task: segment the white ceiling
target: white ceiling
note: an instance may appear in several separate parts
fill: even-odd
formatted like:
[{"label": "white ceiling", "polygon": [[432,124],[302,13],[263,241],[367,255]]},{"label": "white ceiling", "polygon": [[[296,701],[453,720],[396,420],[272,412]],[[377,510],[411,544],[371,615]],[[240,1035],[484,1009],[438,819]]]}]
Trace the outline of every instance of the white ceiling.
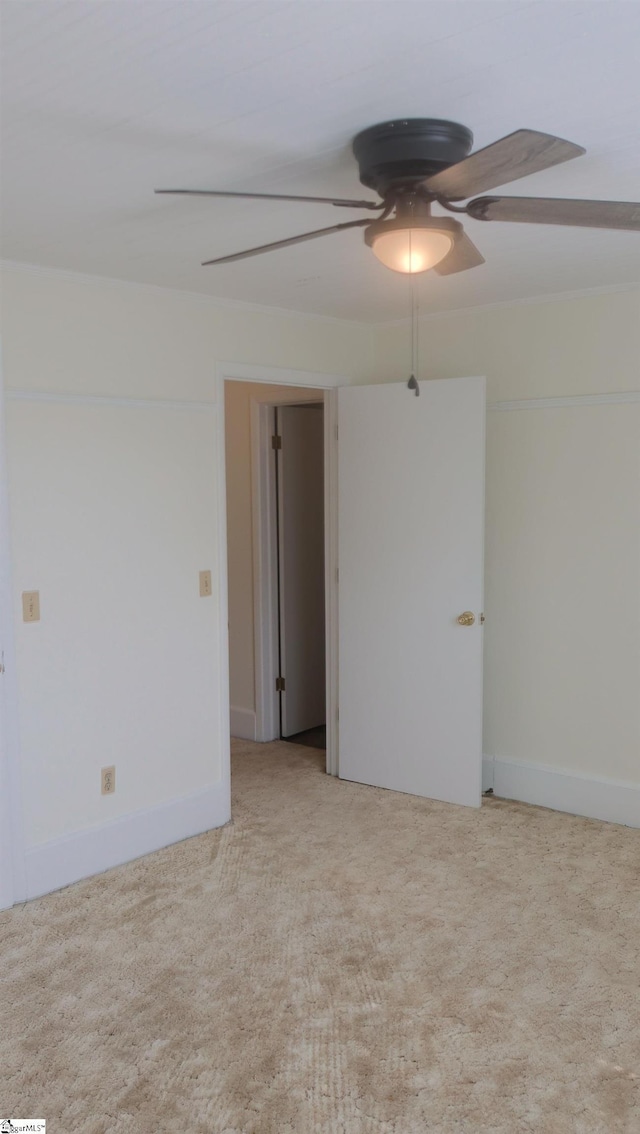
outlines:
[{"label": "white ceiling", "polygon": [[[514,184],[512,194],[631,199],[640,198],[639,87],[640,3],[614,0],[521,2],[517,0],[415,0],[296,0],[292,2],[175,0],[13,0],[3,5],[2,66],[3,256],[7,259],[211,294],[223,298],[366,321],[403,317],[409,310],[409,283],[377,263],[357,229],[228,266],[200,268],[200,260],[356,217],[354,211],[316,205],[153,197],[154,186],[204,187],[365,197],[350,150],[351,136],[369,124],[400,116],[451,118],[471,127],[477,149],[522,126],[554,133],[587,146],[587,156]],[[640,279],[640,237],[630,233],[468,221],[464,224],[488,262],[477,269],[444,279],[429,273],[420,280],[421,310],[444,310],[517,298],[626,284]]]}]

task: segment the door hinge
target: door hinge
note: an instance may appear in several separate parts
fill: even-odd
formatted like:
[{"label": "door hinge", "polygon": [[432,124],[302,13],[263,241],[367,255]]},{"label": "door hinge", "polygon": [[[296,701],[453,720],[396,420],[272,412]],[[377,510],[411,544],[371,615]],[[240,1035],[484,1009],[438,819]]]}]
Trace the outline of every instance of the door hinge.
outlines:
[{"label": "door hinge", "polygon": [[284,677],[276,677],[276,692],[286,692],[285,685],[285,681]]},{"label": "door hinge", "polygon": [[282,450],[282,437],[279,435],[272,435],[272,448],[275,450]]},{"label": "door hinge", "polygon": [[336,442],[339,438],[339,427],[337,423],[335,426],[335,436]]},{"label": "door hinge", "polygon": [[339,567],[335,567],[335,580],[336,584],[339,584]]}]

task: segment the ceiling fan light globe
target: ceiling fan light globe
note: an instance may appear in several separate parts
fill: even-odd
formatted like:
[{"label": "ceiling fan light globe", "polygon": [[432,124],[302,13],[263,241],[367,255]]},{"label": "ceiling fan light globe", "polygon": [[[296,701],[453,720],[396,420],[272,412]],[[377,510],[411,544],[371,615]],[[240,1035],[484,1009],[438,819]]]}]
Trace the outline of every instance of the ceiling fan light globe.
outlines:
[{"label": "ceiling fan light globe", "polygon": [[416,274],[427,271],[443,260],[450,251],[454,242],[453,237],[450,233],[433,229],[419,228],[398,228],[387,232],[381,232],[374,236],[371,246],[376,257],[387,267],[398,272],[408,274]]}]

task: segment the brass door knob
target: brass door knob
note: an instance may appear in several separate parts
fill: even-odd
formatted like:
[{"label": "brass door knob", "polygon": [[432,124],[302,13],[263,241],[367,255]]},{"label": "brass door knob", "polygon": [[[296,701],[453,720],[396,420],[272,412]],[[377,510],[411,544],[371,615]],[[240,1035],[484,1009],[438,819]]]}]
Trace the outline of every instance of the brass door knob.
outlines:
[{"label": "brass door knob", "polygon": [[470,611],[466,611],[459,615],[457,619],[457,623],[462,626],[472,626],[475,622],[475,616],[473,612]]}]

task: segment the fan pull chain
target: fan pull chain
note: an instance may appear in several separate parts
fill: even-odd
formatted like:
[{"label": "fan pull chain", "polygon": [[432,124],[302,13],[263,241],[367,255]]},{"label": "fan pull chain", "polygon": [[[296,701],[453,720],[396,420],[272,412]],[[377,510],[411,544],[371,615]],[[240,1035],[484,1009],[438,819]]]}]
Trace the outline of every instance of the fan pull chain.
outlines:
[{"label": "fan pull chain", "polygon": [[[415,338],[415,371],[416,377],[420,374],[419,331],[420,326],[419,321],[419,282],[412,275],[414,310]],[[416,392],[416,396],[419,396],[419,386]]]},{"label": "fan pull chain", "polygon": [[[412,272],[410,275],[411,315],[411,374],[407,387],[415,392],[416,398],[420,393],[419,384],[416,376],[419,372],[419,336],[418,303],[415,276]],[[412,252],[410,235],[409,254],[411,267],[411,260]]]}]

